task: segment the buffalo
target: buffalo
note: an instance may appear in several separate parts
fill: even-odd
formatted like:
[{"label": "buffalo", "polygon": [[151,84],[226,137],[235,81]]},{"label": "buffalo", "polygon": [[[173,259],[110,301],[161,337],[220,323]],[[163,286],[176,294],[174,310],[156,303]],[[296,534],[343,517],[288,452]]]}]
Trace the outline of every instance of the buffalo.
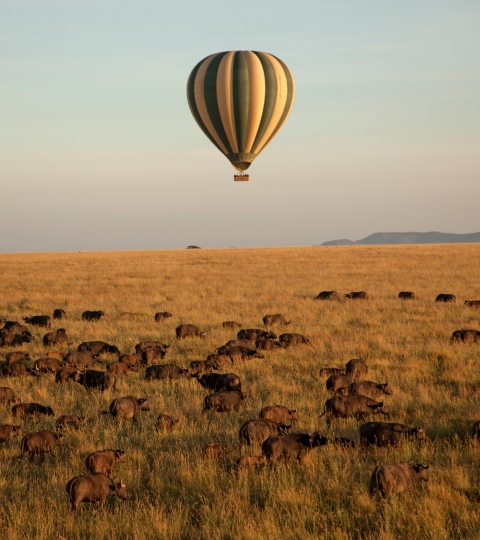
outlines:
[{"label": "buffalo", "polygon": [[230,357],[232,363],[239,363],[245,360],[252,358],[264,358],[264,355],[259,352],[255,349],[252,349],[248,347],[238,345],[236,346],[223,346],[217,349],[217,353],[223,356],[225,355]]},{"label": "buffalo", "polygon": [[255,347],[255,341],[250,340],[246,339],[239,339],[235,340],[231,340],[221,347],[220,346],[217,350],[225,348],[238,347],[244,347],[250,349],[254,349]]},{"label": "buffalo", "polygon": [[141,351],[141,361],[144,366],[150,366],[163,359],[166,353],[162,348],[156,346],[154,347],[149,347]]},{"label": "buffalo", "polygon": [[452,337],[452,341],[460,341],[468,343],[476,343],[480,342],[480,331],[475,330],[471,329],[466,329],[462,330],[457,330],[453,332]]},{"label": "buffalo", "polygon": [[141,354],[142,351],[149,348],[154,347],[158,349],[161,353],[161,357],[163,358],[167,352],[167,349],[171,346],[168,344],[162,344],[161,342],[157,341],[143,341],[141,342],[136,344],[135,347],[135,351],[137,355]]},{"label": "buffalo", "polygon": [[20,346],[26,343],[30,343],[31,339],[32,339],[31,335],[25,334],[16,334],[5,329],[0,329],[0,346],[5,347],[11,347]]},{"label": "buffalo", "polygon": [[340,374],[345,375],[345,368],[332,368],[328,367],[330,368],[324,368],[320,369],[319,374],[321,377],[328,376],[336,374]]},{"label": "buffalo", "polygon": [[178,326],[175,330],[177,339],[182,339],[187,337],[198,336],[203,337],[205,336],[205,332],[200,331],[198,327],[194,325],[188,324],[183,324]]},{"label": "buffalo", "polygon": [[172,314],[168,312],[158,312],[154,314],[154,319],[156,322],[160,322],[168,318],[172,317]]},{"label": "buffalo", "polygon": [[22,377],[30,375],[37,376],[36,371],[28,367],[24,364],[20,362],[16,362],[11,364],[3,364],[1,367],[1,372],[2,376],[17,377]]},{"label": "buffalo", "polygon": [[339,300],[339,296],[337,292],[335,291],[322,291],[313,299],[318,300]]},{"label": "buffalo", "polygon": [[345,370],[347,375],[353,378],[368,374],[368,367],[364,361],[360,359],[352,359],[346,363]]},{"label": "buffalo", "polygon": [[14,403],[19,400],[14,390],[8,387],[0,387],[0,404],[5,404],[7,405],[11,403]]},{"label": "buffalo", "polygon": [[20,403],[12,407],[12,414],[17,417],[30,416],[41,415],[54,416],[53,410],[51,407],[42,405],[37,403]]},{"label": "buffalo", "polygon": [[444,293],[440,294],[436,297],[435,302],[456,303],[456,296],[452,294],[447,294]]},{"label": "buffalo", "polygon": [[350,384],[349,389],[349,395],[359,394],[375,399],[383,395],[392,395],[393,393],[387,382],[382,384],[371,381],[363,381],[359,382],[354,382]]},{"label": "buffalo", "polygon": [[283,315],[279,314],[275,314],[271,315],[265,315],[263,318],[263,322],[265,326],[282,325],[287,325],[291,324],[291,321],[287,321]]},{"label": "buffalo", "polygon": [[292,434],[280,436],[272,436],[265,440],[262,445],[262,454],[266,457],[269,462],[275,461],[277,459],[296,459],[302,462],[310,450],[328,443],[327,439],[316,432],[312,435],[304,434]]},{"label": "buffalo", "polygon": [[21,361],[29,361],[30,359],[30,355],[21,351],[13,351],[15,352],[10,352],[6,354],[6,362],[7,364],[16,362]]},{"label": "buffalo", "polygon": [[77,428],[81,425],[84,425],[86,422],[86,417],[74,415],[61,415],[56,421],[56,429],[71,428]]},{"label": "buffalo", "polygon": [[89,321],[97,321],[101,319],[101,318],[105,316],[105,312],[100,310],[95,311],[87,311],[89,310],[82,312],[82,320]]},{"label": "buffalo", "polygon": [[46,358],[42,358],[34,362],[34,366],[36,371],[44,373],[55,373],[60,370],[62,366],[61,362],[57,359],[53,358]]},{"label": "buffalo", "polygon": [[20,446],[21,456],[28,452],[31,461],[36,454],[40,454],[43,462],[45,452],[46,453],[50,453],[54,458],[56,456],[55,451],[56,446],[64,446],[64,440],[63,435],[49,431],[43,431],[39,432],[35,432],[25,435],[22,440]]},{"label": "buffalo", "polygon": [[279,341],[261,338],[259,338],[255,343],[255,347],[253,347],[257,350],[273,351],[283,347],[282,346],[282,345]]},{"label": "buffalo", "polygon": [[368,292],[364,291],[358,291],[356,292],[351,292],[347,294],[345,294],[345,298],[356,300],[365,300],[369,298]]},{"label": "buffalo", "polygon": [[77,372],[76,368],[63,367],[56,372],[55,381],[57,383],[64,383],[72,379],[73,374]]},{"label": "buffalo", "polygon": [[148,367],[145,372],[145,381],[158,380],[164,380],[166,379],[171,380],[186,377],[189,373],[189,369],[184,369],[176,365],[172,364],[166,364],[162,365],[153,365]]},{"label": "buffalo", "polygon": [[88,389],[99,389],[100,391],[104,391],[109,390],[115,386],[116,379],[114,374],[108,372],[104,372],[93,370],[88,370],[83,373],[78,371],[71,375],[71,378]]},{"label": "buffalo", "polygon": [[66,484],[66,490],[69,496],[72,511],[76,511],[80,503],[85,502],[95,502],[99,507],[103,507],[105,501],[108,495],[113,495],[125,501],[128,498],[125,484],[121,481],[117,483],[112,482],[108,477],[101,473],[96,473],[92,474],[82,475],[73,478]]},{"label": "buffalo", "polygon": [[111,414],[114,418],[121,419],[132,419],[135,423],[137,415],[141,411],[150,411],[146,398],[137,398],[133,396],[127,396],[114,399],[110,404],[108,411],[102,411],[102,414]]},{"label": "buffalo", "polygon": [[326,388],[328,391],[335,392],[345,387],[349,387],[352,381],[350,375],[338,374],[332,374],[326,381]]},{"label": "buffalo", "polygon": [[28,338],[32,338],[32,335],[30,331],[27,326],[21,324],[16,321],[7,321],[4,326],[4,329],[8,330],[10,333],[18,335],[24,335],[30,337]]},{"label": "buffalo", "polygon": [[464,305],[466,305],[475,309],[480,309],[480,300],[465,300],[464,303]]},{"label": "buffalo", "polygon": [[399,423],[375,422],[368,422],[359,428],[361,444],[369,446],[374,445],[381,447],[391,445],[398,445],[407,440],[424,440],[426,437],[425,432],[422,428],[416,427],[413,428]]},{"label": "buffalo", "polygon": [[[198,361],[194,361],[190,362],[189,369],[190,371],[203,372],[209,372],[213,370],[214,369],[218,369],[218,368],[214,366],[213,362],[212,362],[208,360],[196,360]],[[232,363],[228,357],[228,363]]]},{"label": "buffalo", "polygon": [[35,326],[41,327],[50,328],[51,324],[51,318],[47,315],[36,315],[38,316],[26,317],[23,318],[24,322],[30,325]]},{"label": "buffalo", "polygon": [[137,354],[125,354],[120,356],[118,361],[121,363],[124,363],[131,366],[137,366],[142,360],[141,356]]},{"label": "buffalo", "polygon": [[86,369],[93,366],[96,363],[103,363],[102,359],[99,359],[97,355],[93,355],[90,351],[75,351],[67,353],[65,356],[62,364],[67,367],[75,367],[81,369]]},{"label": "buffalo", "polygon": [[172,417],[168,415],[162,413],[162,414],[158,415],[157,420],[156,418],[155,428],[157,432],[162,431],[171,431],[175,427],[179,420]]},{"label": "buffalo", "polygon": [[286,423],[298,420],[299,416],[297,411],[289,409],[281,405],[276,405],[274,406],[268,406],[261,409],[259,413],[259,419],[267,419],[275,422],[278,424],[288,424]]},{"label": "buffalo", "polygon": [[241,328],[242,326],[241,324],[234,321],[226,321],[222,323],[222,327],[225,328]]},{"label": "buffalo", "polygon": [[306,344],[310,343],[310,339],[307,338],[300,334],[294,333],[287,333],[279,336],[279,340],[282,344],[282,346],[287,347],[292,345],[301,344]]},{"label": "buffalo", "polygon": [[67,317],[66,312],[62,309],[54,309],[53,314],[53,319],[66,319]]},{"label": "buffalo", "polygon": [[213,369],[218,370],[224,367],[232,365],[232,359],[230,356],[226,355],[215,354],[211,354],[207,356],[207,362]]},{"label": "buffalo", "polygon": [[273,332],[260,329],[242,329],[237,334],[237,339],[247,339],[251,341],[255,341],[260,338],[267,339],[276,339],[277,335]]},{"label": "buffalo", "polygon": [[361,421],[367,416],[373,414],[380,414],[389,415],[388,409],[383,406],[383,402],[378,402],[368,397],[356,394],[344,396],[336,395],[326,401],[324,408],[324,413],[320,417],[327,415],[327,424],[329,425],[333,418],[343,418],[354,417]]},{"label": "buffalo", "polygon": [[382,498],[385,498],[393,492],[401,492],[412,487],[419,481],[428,481],[428,475],[427,473],[428,465],[419,464],[415,465],[406,462],[402,462],[397,464],[383,465],[377,466],[372,473],[370,483],[370,494],[373,498],[378,492]]},{"label": "buffalo", "polygon": [[105,342],[101,341],[90,341],[81,343],[78,347],[79,352],[85,351],[89,351],[95,356],[102,354],[112,354],[120,356],[120,351],[115,345],[111,345]]},{"label": "buffalo", "polygon": [[55,331],[47,333],[43,337],[43,343],[45,346],[56,345],[68,345],[68,340],[66,331],[63,327]]},{"label": "buffalo", "polygon": [[94,452],[85,458],[85,463],[87,470],[91,473],[102,473],[106,475],[110,475],[114,469],[117,463],[125,463],[125,454],[124,450],[116,449],[118,450],[108,449]]},{"label": "buffalo", "polygon": [[261,419],[257,420],[253,420],[245,422],[240,429],[239,434],[240,448],[242,451],[245,445],[262,445],[263,442],[271,436],[280,435],[286,435],[291,426],[280,423],[267,419]]},{"label": "buffalo", "polygon": [[122,362],[113,362],[108,365],[106,369],[109,373],[118,374],[127,374],[131,372],[138,372],[138,366],[136,365],[132,365]]},{"label": "buffalo", "polygon": [[223,392],[211,394],[206,396],[204,402],[204,407],[202,412],[206,412],[210,410],[217,412],[230,412],[234,411],[238,412],[243,400],[245,399],[246,395],[240,391],[232,392]]},{"label": "buffalo", "polygon": [[4,443],[16,437],[20,434],[21,428],[20,426],[8,425],[9,424],[5,425],[0,425],[0,443]]},{"label": "buffalo", "polygon": [[202,387],[213,392],[236,392],[241,391],[241,382],[239,376],[233,373],[223,374],[198,372],[191,375],[191,376],[196,378]]},{"label": "buffalo", "polygon": [[404,300],[413,300],[415,299],[415,295],[413,292],[407,291],[402,291],[398,293],[398,298]]}]

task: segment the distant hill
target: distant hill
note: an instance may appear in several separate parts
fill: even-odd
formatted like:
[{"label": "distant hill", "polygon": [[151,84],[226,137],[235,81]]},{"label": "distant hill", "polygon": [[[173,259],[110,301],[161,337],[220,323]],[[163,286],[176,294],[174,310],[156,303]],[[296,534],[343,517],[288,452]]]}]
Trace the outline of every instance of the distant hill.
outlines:
[{"label": "distant hill", "polygon": [[353,241],[346,239],[335,240],[324,242],[322,246],[366,245],[395,244],[425,244],[448,243],[473,243],[480,242],[480,232],[465,234],[459,234],[435,232],[428,232],[424,233],[418,232],[409,232],[399,233],[393,232],[391,233],[375,233],[361,240]]}]

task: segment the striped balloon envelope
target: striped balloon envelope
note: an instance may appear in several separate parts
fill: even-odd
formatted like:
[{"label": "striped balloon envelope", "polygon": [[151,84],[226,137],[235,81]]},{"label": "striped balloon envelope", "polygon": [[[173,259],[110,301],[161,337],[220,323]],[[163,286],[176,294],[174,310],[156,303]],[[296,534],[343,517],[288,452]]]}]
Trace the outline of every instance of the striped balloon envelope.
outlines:
[{"label": "striped balloon envelope", "polygon": [[[231,51],[212,54],[198,63],[192,71],[187,82],[187,97],[191,112],[199,126],[212,143],[226,156],[236,170],[244,172],[258,155],[276,135],[286,120],[293,104],[295,91],[294,79],[289,69],[282,60],[268,53],[253,51]],[[235,175],[236,180],[247,179],[247,175]]]}]

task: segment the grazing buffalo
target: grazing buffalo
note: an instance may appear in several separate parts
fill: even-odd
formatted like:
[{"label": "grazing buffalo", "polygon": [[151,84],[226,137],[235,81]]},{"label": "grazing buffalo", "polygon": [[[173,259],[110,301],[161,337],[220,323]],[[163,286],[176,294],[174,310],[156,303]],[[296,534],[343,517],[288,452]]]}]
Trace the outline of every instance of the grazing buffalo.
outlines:
[{"label": "grazing buffalo", "polygon": [[97,321],[101,319],[101,318],[105,316],[105,312],[100,310],[96,311],[87,311],[89,310],[82,312],[82,320],[89,321]]},{"label": "grazing buffalo", "polygon": [[[190,362],[189,369],[190,371],[201,372],[209,372],[213,370],[214,369],[219,369],[216,367],[214,367],[213,362],[212,362],[208,360],[197,360],[199,361],[194,361]],[[230,359],[227,357],[228,358],[228,362],[231,363]]]},{"label": "grazing buffalo", "polygon": [[77,369],[75,368],[62,367],[61,369],[56,372],[55,382],[58,383],[64,383],[72,379],[73,374],[77,373]]},{"label": "grazing buffalo", "polygon": [[377,466],[373,471],[370,482],[370,494],[373,498],[378,492],[382,498],[385,498],[393,492],[401,492],[412,487],[419,481],[428,481],[428,475],[427,473],[428,465],[419,464],[415,465],[405,462],[400,462],[402,463]]},{"label": "grazing buffalo", "polygon": [[99,359],[97,355],[93,355],[90,351],[74,351],[68,353],[64,356],[63,365],[69,367],[75,367],[81,369],[85,369],[91,367],[96,363],[103,363],[103,361]]},{"label": "grazing buffalo", "polygon": [[291,321],[287,321],[282,314],[274,314],[272,315],[265,315],[263,318],[263,322],[265,326],[282,325],[287,325],[291,324]]},{"label": "grazing buffalo", "polygon": [[230,449],[228,445],[224,445],[220,443],[210,443],[202,448],[202,453],[205,458],[218,458],[229,453]]},{"label": "grazing buffalo", "polygon": [[477,421],[474,425],[472,429],[472,433],[471,434],[472,438],[476,439],[480,439],[480,421]]},{"label": "grazing buffalo", "polygon": [[22,458],[25,453],[29,453],[30,460],[33,460],[36,454],[41,454],[42,462],[45,453],[49,453],[54,457],[56,456],[55,451],[56,446],[64,446],[64,440],[63,435],[49,431],[43,431],[37,432],[30,433],[24,436],[21,442],[20,449]]},{"label": "grazing buffalo", "polygon": [[260,338],[267,339],[276,339],[277,335],[273,332],[260,329],[242,329],[237,334],[237,339],[246,339],[251,341],[255,341]]},{"label": "grazing buffalo", "polygon": [[464,305],[466,305],[475,309],[480,309],[480,300],[465,300],[464,303]]},{"label": "grazing buffalo", "polygon": [[11,403],[14,403],[19,400],[14,390],[8,387],[0,387],[0,404],[5,404],[7,405]]},{"label": "grazing buffalo", "polygon": [[66,331],[63,327],[55,331],[47,333],[43,337],[43,343],[45,346],[58,345],[68,345],[68,340]]},{"label": "grazing buffalo", "polygon": [[0,425],[0,443],[4,443],[10,440],[19,435],[21,430],[21,426],[17,426],[11,425],[5,424],[7,425]]},{"label": "grazing buffalo", "polygon": [[218,354],[223,356],[225,355],[230,357],[232,363],[239,363],[245,360],[252,358],[264,358],[264,355],[259,352],[255,349],[251,349],[247,347],[239,346],[233,346],[231,347],[223,346],[216,350]]},{"label": "grazing buffalo", "polygon": [[25,335],[31,338],[32,338],[32,335],[27,326],[21,324],[16,321],[9,321],[4,325],[4,329],[8,330],[10,333],[20,335]]},{"label": "grazing buffalo", "polygon": [[358,395],[350,395],[344,396],[337,395],[327,400],[324,407],[324,413],[320,417],[327,415],[327,424],[329,425],[333,418],[343,418],[354,417],[362,421],[366,416],[373,414],[381,414],[388,415],[389,411],[383,406],[383,402],[378,402],[366,396]]},{"label": "grazing buffalo", "polygon": [[321,377],[328,376],[336,374],[340,374],[344,375],[345,373],[345,368],[324,368],[320,369],[319,374]]},{"label": "grazing buffalo", "polygon": [[81,343],[78,347],[79,352],[85,351],[89,351],[95,356],[102,354],[109,354],[120,355],[120,351],[115,345],[111,345],[105,342],[101,341],[90,341]]},{"label": "grazing buffalo", "polygon": [[368,367],[364,361],[360,359],[353,359],[346,363],[345,370],[346,374],[353,378],[368,374]]},{"label": "grazing buffalo", "polygon": [[345,298],[347,298],[355,300],[365,300],[369,298],[368,292],[364,291],[358,291],[356,292],[351,292],[347,294],[345,294]]},{"label": "grazing buffalo", "polygon": [[198,372],[191,375],[191,376],[196,378],[202,387],[213,392],[234,392],[241,391],[241,382],[239,377],[233,373],[223,374]]},{"label": "grazing buffalo", "polygon": [[349,395],[359,394],[375,399],[383,395],[392,395],[393,393],[389,386],[387,382],[383,384],[370,381],[363,381],[359,382],[354,382],[350,384],[349,389]]},{"label": "grazing buffalo", "polygon": [[294,333],[287,333],[279,336],[279,340],[282,344],[282,346],[287,347],[292,345],[301,344],[306,344],[310,343],[310,339],[307,338],[300,334]]},{"label": "grazing buffalo", "polygon": [[205,332],[200,331],[198,327],[194,325],[188,324],[183,324],[178,326],[175,330],[177,339],[182,339],[187,337],[198,336],[203,337],[206,335]]},{"label": "grazing buffalo", "polygon": [[58,351],[47,351],[46,353],[46,357],[58,359],[58,360],[63,361],[64,355],[65,354]]},{"label": "grazing buffalo", "polygon": [[76,511],[80,503],[85,502],[95,502],[100,507],[102,508],[108,495],[114,495],[120,499],[125,500],[128,498],[125,484],[121,481],[117,483],[112,482],[108,477],[101,473],[96,473],[92,474],[82,475],[73,478],[66,484],[66,490],[69,496],[72,511]]},{"label": "grazing buffalo", "polygon": [[158,380],[163,380],[167,379],[169,380],[178,379],[186,377],[189,373],[189,369],[184,369],[176,365],[172,364],[166,364],[162,365],[153,365],[148,367],[145,372],[145,381]]},{"label": "grazing buffalo", "polygon": [[135,423],[137,416],[140,411],[149,411],[150,409],[146,398],[137,398],[133,396],[127,396],[114,399],[110,404],[108,411],[102,411],[102,414],[111,414],[114,418],[121,419],[132,419]]},{"label": "grazing buffalo", "polygon": [[35,361],[34,366],[35,370],[39,372],[46,373],[55,373],[62,368],[62,364],[58,359],[52,358],[46,357],[48,358],[42,358]]},{"label": "grazing buffalo", "polygon": [[[212,370],[219,370],[231,366],[233,362],[231,357],[227,355],[212,354],[207,356],[207,365],[211,366]],[[197,371],[203,371],[200,367]]]},{"label": "grazing buffalo", "polygon": [[315,298],[314,296],[314,300],[339,300],[339,296],[337,292],[335,291],[321,291]]},{"label": "grazing buffalo", "polygon": [[175,427],[179,420],[172,417],[168,415],[162,413],[162,414],[158,415],[157,420],[156,418],[155,428],[157,432],[162,431],[171,431]]},{"label": "grazing buffalo", "polygon": [[66,312],[62,309],[54,309],[53,314],[53,319],[66,319],[67,317]]},{"label": "grazing buffalo", "polygon": [[1,367],[1,375],[5,377],[22,377],[30,375],[34,376],[38,375],[35,370],[26,366],[26,365],[20,362],[16,362],[11,364],[3,364]]},{"label": "grazing buffalo", "polygon": [[51,324],[51,318],[47,315],[37,315],[39,316],[25,317],[24,316],[23,321],[27,324],[34,326],[49,328],[50,328]]},{"label": "grazing buffalo", "polygon": [[266,457],[269,462],[279,459],[296,459],[302,462],[310,450],[317,447],[328,444],[328,439],[317,433],[312,435],[304,434],[294,434],[279,436],[272,436],[263,442],[262,447],[262,454]]},{"label": "grazing buffalo", "polygon": [[166,353],[162,349],[158,347],[149,347],[141,351],[141,358],[143,366],[150,366],[163,359]]},{"label": "grazing buffalo", "polygon": [[244,456],[240,457],[237,461],[237,468],[239,471],[242,470],[257,467],[264,464],[266,462],[266,458],[263,454],[261,457],[257,456]]},{"label": "grazing buffalo", "polygon": [[255,341],[253,341],[246,339],[238,339],[236,340],[231,340],[221,347],[220,346],[217,350],[222,348],[240,347],[244,347],[250,349],[255,349]]},{"label": "grazing buffalo", "polygon": [[480,342],[480,331],[475,330],[471,329],[466,329],[462,330],[457,330],[453,332],[452,337],[452,341],[460,341],[468,343],[476,343]]},{"label": "grazing buffalo", "polygon": [[326,388],[328,391],[335,392],[345,387],[349,387],[352,382],[350,376],[342,374],[332,374],[326,381]]},{"label": "grazing buffalo", "polygon": [[54,412],[51,407],[42,405],[37,403],[20,403],[12,407],[12,414],[17,417],[30,416],[41,415],[54,416]]},{"label": "grazing buffalo", "polygon": [[88,389],[97,389],[101,391],[109,390],[115,386],[116,379],[114,374],[108,372],[104,372],[93,370],[87,370],[85,373],[77,371],[71,376],[72,379],[82,385]]},{"label": "grazing buffalo", "polygon": [[119,362],[122,363],[133,366],[137,366],[142,360],[141,356],[137,354],[124,354],[119,357]]},{"label": "grazing buffalo", "polygon": [[456,296],[452,294],[447,294],[441,293],[443,294],[440,294],[436,297],[435,302],[441,302],[452,303],[456,303]]},{"label": "grazing buffalo", "polygon": [[242,451],[245,445],[262,445],[263,442],[271,436],[280,435],[286,435],[291,426],[291,425],[280,424],[268,419],[260,419],[258,420],[252,420],[244,423],[240,429],[239,434],[240,448]]},{"label": "grazing buffalo", "polygon": [[241,328],[242,326],[241,324],[234,321],[226,321],[222,323],[222,327],[225,328]]},{"label": "grazing buffalo", "polygon": [[143,350],[150,348],[157,348],[161,353],[161,357],[163,358],[167,352],[167,349],[171,346],[168,344],[163,344],[158,341],[143,341],[135,345],[135,351],[137,355],[140,355]]},{"label": "grazing buffalo", "polygon": [[102,473],[106,475],[110,475],[118,463],[125,463],[125,454],[124,450],[116,449],[118,450],[108,449],[94,452],[85,459],[85,463],[87,470],[91,473]]},{"label": "grazing buffalo", "polygon": [[0,329],[0,346],[5,347],[11,347],[20,346],[26,343],[30,343],[32,338],[31,335],[25,334],[17,334],[13,333],[8,330],[4,329]]},{"label": "grazing buffalo", "polygon": [[413,292],[407,291],[402,291],[400,292],[399,293],[398,298],[404,300],[413,300],[415,299],[415,295]]},{"label": "grazing buffalo", "polygon": [[261,409],[259,413],[259,419],[267,419],[275,422],[278,424],[286,424],[298,420],[299,416],[297,411],[289,409],[281,405],[274,406],[268,406]]},{"label": "grazing buffalo", "polygon": [[106,369],[110,373],[117,374],[127,374],[131,372],[138,372],[138,366],[136,365],[132,365],[122,362],[113,362],[108,365]]},{"label": "grazing buffalo", "polygon": [[255,343],[255,344],[254,348],[257,350],[274,351],[280,348],[282,348],[282,344],[279,341],[261,338],[259,338]]},{"label": "grazing buffalo", "polygon": [[361,444],[368,446],[373,445],[381,447],[383,446],[398,445],[407,440],[424,440],[426,436],[425,432],[422,428],[416,427],[413,428],[399,423],[375,422],[369,422],[359,427]]},{"label": "grazing buffalo", "polygon": [[76,429],[82,425],[86,424],[86,417],[82,416],[72,415],[61,415],[56,421],[56,430],[67,428],[74,428]]},{"label": "grazing buffalo", "polygon": [[7,364],[16,362],[21,361],[29,361],[30,359],[30,355],[21,351],[13,351],[15,352],[10,352],[6,354],[6,362]]},{"label": "grazing buffalo", "polygon": [[204,407],[202,412],[206,412],[210,410],[218,412],[226,412],[239,411],[241,405],[246,396],[240,391],[235,392],[223,392],[211,394],[206,396],[204,402]]},{"label": "grazing buffalo", "polygon": [[160,322],[168,318],[172,317],[172,314],[168,312],[158,312],[154,314],[154,319],[156,322]]}]

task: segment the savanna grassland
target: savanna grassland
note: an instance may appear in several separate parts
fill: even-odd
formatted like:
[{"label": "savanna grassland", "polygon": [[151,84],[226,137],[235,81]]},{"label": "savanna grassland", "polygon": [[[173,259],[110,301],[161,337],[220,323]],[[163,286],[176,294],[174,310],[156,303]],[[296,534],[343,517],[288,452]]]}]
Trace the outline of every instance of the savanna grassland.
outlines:
[{"label": "savanna grassland", "polygon": [[[248,396],[239,414],[200,413],[206,391],[194,380],[144,382],[144,370],[117,379],[117,388],[106,392],[88,391],[76,383],[56,384],[53,375],[3,379],[0,385],[12,387],[24,401],[52,405],[56,416],[75,413],[87,417],[87,425],[65,434],[66,445],[42,464],[19,459],[19,438],[0,446],[0,538],[129,539],[271,539],[310,538],[344,539],[480,538],[480,445],[471,442],[469,433],[474,422],[480,419],[480,344],[451,344],[451,333],[458,328],[480,328],[480,313],[463,305],[464,299],[480,299],[480,245],[458,245],[201,250],[0,255],[0,316],[12,321],[36,314],[52,314],[53,308],[64,308],[69,319],[53,322],[52,328],[66,327],[72,351],[84,340],[101,340],[116,344],[122,352],[133,352],[134,343],[150,339],[172,344],[164,361],[187,367],[191,361],[203,359],[217,347],[236,336],[236,331],[221,328],[223,320],[238,320],[246,328],[261,327],[263,314],[282,313],[293,323],[283,331],[304,333],[312,343],[280,350],[234,367]],[[239,456],[238,429],[244,421],[257,418],[260,407],[281,404],[299,410],[300,418],[295,429],[359,439],[356,420],[337,422],[327,431],[325,418],[318,418],[329,395],[318,373],[321,367],[344,365],[350,358],[364,358],[370,369],[368,379],[389,383],[395,394],[385,398],[393,421],[426,428],[428,442],[412,442],[395,449],[342,449],[332,444],[313,450],[304,463],[280,463],[235,475],[235,462]],[[105,448],[126,448],[126,463],[118,466],[115,474],[126,482],[130,500],[109,499],[103,510],[85,503],[75,516],[71,511],[65,485],[70,478],[86,472],[84,460],[89,453]],[[412,460],[430,463],[430,481],[383,503],[371,499],[367,491],[371,472],[377,464]],[[116,396],[148,397],[152,412],[141,413],[138,424],[114,421],[110,416],[99,415]],[[335,289],[340,293],[365,290],[371,295],[369,301],[313,301],[318,291]],[[201,447],[215,440],[232,446],[232,454],[218,461],[202,459]],[[46,355],[41,339],[46,330],[31,328],[36,340],[14,349],[28,351],[33,361]],[[176,342],[174,328],[180,323],[195,323],[208,335]],[[176,431],[159,435],[153,427],[160,412],[180,419]],[[54,417],[20,421],[24,433],[54,428]],[[94,324],[80,320],[82,311],[103,309],[108,317]],[[456,294],[457,304],[434,304],[437,293]],[[10,407],[0,408],[0,423],[20,423],[11,416]],[[154,323],[154,312],[168,310],[174,316],[162,323]],[[400,290],[415,291],[416,301],[402,302],[397,297]]]}]

